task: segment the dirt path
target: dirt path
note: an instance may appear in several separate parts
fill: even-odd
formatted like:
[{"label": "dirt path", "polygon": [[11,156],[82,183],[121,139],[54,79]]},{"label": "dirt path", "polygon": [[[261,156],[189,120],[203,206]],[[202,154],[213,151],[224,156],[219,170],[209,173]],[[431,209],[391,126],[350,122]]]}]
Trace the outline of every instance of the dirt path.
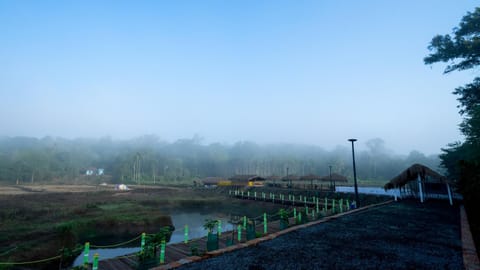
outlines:
[{"label": "dirt path", "polygon": [[443,201],[439,202],[432,201],[422,204],[411,201],[400,202],[345,216],[332,221],[296,231],[279,237],[273,240],[262,243],[255,247],[246,248],[210,259],[184,266],[180,269],[329,269],[463,269],[462,248],[460,233],[459,210],[457,206],[451,207]]}]

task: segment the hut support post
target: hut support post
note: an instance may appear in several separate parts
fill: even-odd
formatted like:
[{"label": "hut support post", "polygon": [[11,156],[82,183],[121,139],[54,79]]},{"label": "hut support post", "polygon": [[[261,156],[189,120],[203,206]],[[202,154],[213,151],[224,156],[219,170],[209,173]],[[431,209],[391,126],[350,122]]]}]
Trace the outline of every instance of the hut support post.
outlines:
[{"label": "hut support post", "polygon": [[423,192],[421,180],[420,173],[417,177],[418,187],[419,185],[419,190],[420,200],[422,204],[424,201]]},{"label": "hut support post", "polygon": [[450,187],[448,183],[446,183],[447,189],[449,200],[450,205],[453,205],[452,196]]}]

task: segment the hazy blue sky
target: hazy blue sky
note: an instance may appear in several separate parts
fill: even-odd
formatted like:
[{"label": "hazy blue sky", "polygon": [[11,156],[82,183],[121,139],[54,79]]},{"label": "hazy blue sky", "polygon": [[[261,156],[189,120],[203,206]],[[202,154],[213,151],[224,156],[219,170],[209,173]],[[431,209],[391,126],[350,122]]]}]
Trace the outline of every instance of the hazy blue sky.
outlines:
[{"label": "hazy blue sky", "polygon": [[428,54],[427,46],[434,35],[450,33],[467,11],[472,11],[479,2],[470,0],[374,1],[259,1],[30,1],[0,0],[0,136],[59,136],[68,138],[109,136],[121,139],[147,134],[156,134],[167,142],[200,134],[207,142],[233,142],[246,139],[260,143],[284,142],[314,144],[330,149],[337,145],[348,145],[347,138],[358,137],[360,146],[369,139],[379,137],[385,140],[387,147],[398,153],[407,153],[414,148],[428,154],[437,153],[448,143],[462,139],[457,126],[460,120],[453,89],[471,80],[474,75],[472,71],[443,75],[443,65],[425,66],[422,59]]}]

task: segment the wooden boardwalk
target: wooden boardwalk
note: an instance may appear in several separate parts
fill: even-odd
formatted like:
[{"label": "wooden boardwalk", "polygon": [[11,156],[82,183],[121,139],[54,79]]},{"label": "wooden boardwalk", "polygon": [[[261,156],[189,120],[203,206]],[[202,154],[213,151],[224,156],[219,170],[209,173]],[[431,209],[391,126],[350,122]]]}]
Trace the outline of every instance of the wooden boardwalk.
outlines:
[{"label": "wooden boardwalk", "polygon": [[[165,251],[165,264],[177,261],[195,255],[201,255],[206,253],[207,241],[207,237],[201,237],[203,238],[194,239],[185,244],[186,243],[179,243],[167,244]],[[120,270],[124,270],[137,269],[139,265],[136,255],[128,255],[126,256],[102,260],[99,261],[99,269]],[[238,234],[237,230],[224,232],[219,236],[218,247],[220,249],[227,247],[229,242],[231,246],[239,243],[243,243],[247,241],[247,235],[246,231],[242,229],[241,234],[241,240],[238,242]],[[268,222],[267,234],[275,233],[280,231],[280,223],[278,219],[277,221]],[[263,237],[263,223],[255,226],[257,234],[259,231]],[[198,249],[196,254],[192,254],[192,247],[197,247]],[[294,224],[294,219],[293,217],[289,219],[289,224]],[[159,263],[159,255],[157,254],[157,259]]]},{"label": "wooden boardwalk", "polygon": [[[165,251],[165,260],[164,264],[175,262],[193,256],[200,256],[206,253],[207,241],[207,236],[200,238],[191,240],[186,243],[177,243],[167,244]],[[278,204],[282,204],[289,207],[292,213],[293,207],[297,208],[298,212],[303,211],[304,216],[307,205],[310,210],[308,219],[312,221],[312,210],[316,209],[317,203],[312,200],[307,201],[291,200],[268,198],[257,198],[238,195],[239,196],[232,195],[232,197],[239,199],[253,200],[269,202]],[[99,269],[118,270],[124,270],[139,269],[139,264],[137,256],[134,254],[99,261]],[[236,229],[232,231],[222,232],[219,238],[218,245],[218,249],[226,248],[230,245],[235,245],[240,243],[244,243],[252,239],[247,239],[247,230],[241,229],[241,238],[238,242],[238,232]],[[275,233],[280,231],[280,222],[276,216],[276,220],[267,221],[267,234],[264,234],[263,216],[259,222],[256,222],[255,231],[263,236],[270,234]],[[333,214],[331,199],[328,200],[327,209],[324,209],[324,199],[319,199],[318,204],[321,216],[327,216]],[[159,266],[159,254],[157,254],[155,259],[156,263],[140,269],[147,269],[151,267]],[[335,205],[335,213],[344,212],[339,209],[340,204]],[[290,225],[295,224],[295,218],[290,216],[289,221]],[[316,210],[313,219],[322,218],[317,215],[319,214]],[[346,211],[346,204],[342,206]],[[195,253],[191,250],[197,248]],[[268,219],[272,218],[269,215]]]}]

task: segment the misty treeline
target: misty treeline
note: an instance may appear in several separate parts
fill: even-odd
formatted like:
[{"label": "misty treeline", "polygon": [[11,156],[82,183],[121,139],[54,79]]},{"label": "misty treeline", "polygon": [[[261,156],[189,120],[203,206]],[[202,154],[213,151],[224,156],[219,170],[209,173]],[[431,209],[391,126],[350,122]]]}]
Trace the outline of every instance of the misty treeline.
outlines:
[{"label": "misty treeline", "polygon": [[[182,139],[169,143],[160,140],[155,136],[149,135],[130,140],[118,141],[109,138],[93,139],[78,139],[72,140],[48,137],[40,139],[23,137],[5,137],[0,139],[0,181],[11,184],[45,182],[72,183],[108,181],[114,183],[171,183],[190,182],[195,179],[212,176],[228,177],[238,174],[248,174],[285,176],[288,168],[289,175],[305,175],[309,174],[328,175],[330,165],[333,173],[339,173],[352,179],[352,165],[351,146],[347,141],[344,146],[338,146],[329,152],[317,146],[285,144],[259,145],[251,142],[240,142],[230,145],[216,143],[205,145],[198,136],[188,139]],[[437,155],[427,156],[417,151],[413,151],[407,156],[393,155],[386,149],[384,141],[380,139],[373,139],[365,142],[367,151],[356,151],[357,173],[359,180],[388,180],[412,164],[417,162],[438,169],[439,159]],[[86,170],[104,168],[105,176],[85,175]]]}]

